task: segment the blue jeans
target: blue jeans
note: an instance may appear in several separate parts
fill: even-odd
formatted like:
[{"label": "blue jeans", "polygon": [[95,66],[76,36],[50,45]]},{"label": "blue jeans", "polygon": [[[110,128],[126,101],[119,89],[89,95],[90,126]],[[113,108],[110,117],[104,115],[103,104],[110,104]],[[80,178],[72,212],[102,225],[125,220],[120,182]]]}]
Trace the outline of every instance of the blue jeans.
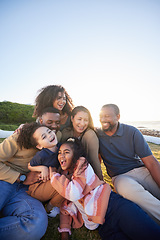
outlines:
[{"label": "blue jeans", "polygon": [[105,223],[98,228],[100,236],[101,236],[102,240],[132,240],[130,239],[137,240],[144,240],[142,239],[149,240],[159,240],[160,238],[160,226],[151,219],[139,206],[132,202],[113,192],[111,192],[109,203],[105,218]]},{"label": "blue jeans", "polygon": [[45,234],[48,224],[48,220],[46,212],[41,202],[33,198],[26,193],[29,187],[20,183],[16,183],[12,184],[4,181],[0,181],[0,212],[2,216],[0,219],[0,239],[6,240],[10,239],[11,240],[39,240]]}]

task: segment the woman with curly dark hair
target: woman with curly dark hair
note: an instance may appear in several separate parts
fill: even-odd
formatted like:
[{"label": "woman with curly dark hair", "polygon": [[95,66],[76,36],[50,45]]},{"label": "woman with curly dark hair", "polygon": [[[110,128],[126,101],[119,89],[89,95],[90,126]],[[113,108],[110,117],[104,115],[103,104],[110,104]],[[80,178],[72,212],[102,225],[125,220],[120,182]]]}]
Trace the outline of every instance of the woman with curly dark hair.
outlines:
[{"label": "woman with curly dark hair", "polygon": [[44,108],[49,107],[53,107],[59,110],[61,117],[61,125],[60,130],[61,130],[67,126],[69,125],[70,119],[70,114],[74,106],[71,98],[65,89],[65,88],[60,85],[49,85],[47,86],[42,88],[38,91],[39,93],[35,100],[35,107],[33,115],[33,117],[37,117],[41,116],[41,114]]}]

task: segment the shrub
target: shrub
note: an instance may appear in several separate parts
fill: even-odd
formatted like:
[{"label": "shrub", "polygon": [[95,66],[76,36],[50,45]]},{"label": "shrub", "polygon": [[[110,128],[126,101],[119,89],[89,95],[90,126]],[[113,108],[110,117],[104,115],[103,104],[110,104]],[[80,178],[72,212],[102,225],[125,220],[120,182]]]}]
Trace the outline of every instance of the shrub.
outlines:
[{"label": "shrub", "polygon": [[5,101],[6,102],[0,102],[0,122],[3,126],[3,123],[10,125],[20,125],[21,123],[30,122],[34,121],[35,120],[32,116],[34,110],[34,106],[32,105],[28,105],[16,103],[9,102]]}]

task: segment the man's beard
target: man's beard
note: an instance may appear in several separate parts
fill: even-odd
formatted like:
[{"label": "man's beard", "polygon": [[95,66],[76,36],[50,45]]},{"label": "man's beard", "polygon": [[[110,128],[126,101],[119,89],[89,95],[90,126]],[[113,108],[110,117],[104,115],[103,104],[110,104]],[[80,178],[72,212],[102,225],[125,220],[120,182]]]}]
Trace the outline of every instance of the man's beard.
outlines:
[{"label": "man's beard", "polygon": [[112,131],[112,130],[116,125],[117,124],[113,124],[109,123],[109,127],[107,129],[103,129],[105,132]]}]

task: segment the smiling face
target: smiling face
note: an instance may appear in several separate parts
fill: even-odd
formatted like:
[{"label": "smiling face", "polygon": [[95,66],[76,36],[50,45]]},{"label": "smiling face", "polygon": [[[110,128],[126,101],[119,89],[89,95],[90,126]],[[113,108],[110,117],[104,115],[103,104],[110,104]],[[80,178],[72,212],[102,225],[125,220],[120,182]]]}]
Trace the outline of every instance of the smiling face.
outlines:
[{"label": "smiling face", "polygon": [[41,127],[40,127],[34,132],[33,137],[34,138],[35,138],[38,144],[36,147],[39,149],[46,148],[50,149],[54,147],[57,143],[57,139],[56,135],[53,131],[48,128],[44,126]]},{"label": "smiling face", "polygon": [[41,116],[39,121],[40,121],[41,124],[43,124],[48,127],[52,130],[55,130],[56,133],[60,128],[60,115],[59,113],[55,113],[47,112],[45,113]]},{"label": "smiling face", "polygon": [[76,135],[76,137],[80,136],[87,128],[89,124],[89,118],[88,113],[87,113],[83,111],[79,111],[74,117],[71,117],[71,119],[75,135]]},{"label": "smiling face", "polygon": [[62,111],[66,103],[66,96],[64,92],[58,92],[57,97],[53,103],[53,107],[59,110],[60,111]]},{"label": "smiling face", "polygon": [[62,144],[59,150],[58,155],[58,159],[62,169],[62,170],[66,171],[64,170],[69,170],[72,164],[73,155],[73,151],[69,144]]},{"label": "smiling face", "polygon": [[114,134],[114,132],[116,132],[118,124],[118,122],[120,117],[119,113],[117,116],[113,108],[111,107],[104,107],[101,109],[100,116],[100,122],[102,126],[103,131],[107,134],[110,135],[110,134]]}]

